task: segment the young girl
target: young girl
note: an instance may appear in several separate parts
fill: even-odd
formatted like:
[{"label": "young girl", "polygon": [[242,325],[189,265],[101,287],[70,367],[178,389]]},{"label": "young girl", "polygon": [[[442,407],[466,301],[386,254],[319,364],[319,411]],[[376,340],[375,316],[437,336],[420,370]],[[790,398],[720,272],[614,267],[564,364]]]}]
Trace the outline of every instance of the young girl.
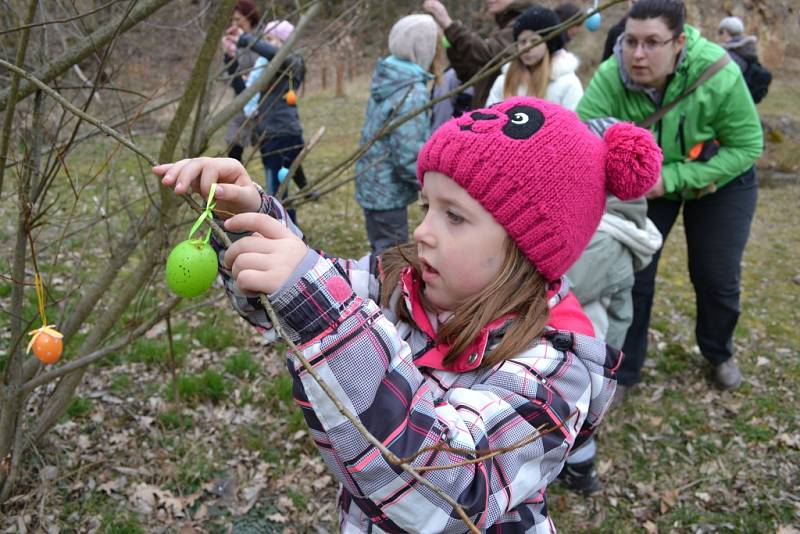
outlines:
[{"label": "young girl", "polygon": [[355,199],[364,211],[367,235],[372,253],[379,254],[389,247],[408,242],[408,227],[407,206],[417,200],[419,188],[416,178],[416,160],[418,152],[430,134],[430,112],[420,113],[391,132],[373,141],[374,137],[391,121],[427,105],[430,101],[428,83],[435,78],[431,72],[437,53],[442,54],[439,28],[430,15],[417,14],[404,17],[395,23],[389,34],[389,56],[378,61],[373,73],[370,96],[360,144],[372,143],[356,163]]},{"label": "young girl", "polygon": [[[445,468],[421,473],[461,505],[478,528],[487,532],[541,532],[554,530],[546,511],[545,487],[556,477],[571,449],[585,441],[600,421],[615,388],[614,372],[620,356],[590,336],[546,327],[547,323],[562,323],[559,310],[566,291],[560,277],[583,250],[601,218],[607,189],[621,198],[639,197],[659,178],[661,156],[649,133],[625,123],[612,126],[601,141],[571,112],[539,99],[513,98],[489,109],[480,109],[447,122],[435,132],[420,152],[417,171],[426,216],[413,233],[414,244],[356,261],[332,259],[308,248],[294,231],[276,200],[259,193],[239,163],[229,159],[186,160],[153,169],[180,195],[193,188],[203,194],[217,181],[218,208],[235,213],[224,225],[238,240],[220,256],[220,271],[234,303],[242,315],[263,330],[271,328],[253,292],[267,294],[285,330],[348,409],[378,440],[412,465]],[[464,532],[465,524],[448,504],[386,460],[339,412],[291,353],[288,364],[294,380],[294,393],[325,461],[341,482],[340,527],[342,532]],[[499,450],[506,451],[476,463],[455,464]]]},{"label": "young girl", "polygon": [[[564,35],[558,35],[547,42],[539,44],[505,65],[491,88],[487,106],[513,96],[534,96],[546,99],[571,110],[575,109],[583,94],[581,82],[575,73],[579,65],[579,59],[564,48]],[[561,23],[557,14],[550,9],[537,5],[533,5],[523,12],[516,20],[513,27],[513,36],[519,51],[524,50],[540,37],[539,32],[557,26]]]}]

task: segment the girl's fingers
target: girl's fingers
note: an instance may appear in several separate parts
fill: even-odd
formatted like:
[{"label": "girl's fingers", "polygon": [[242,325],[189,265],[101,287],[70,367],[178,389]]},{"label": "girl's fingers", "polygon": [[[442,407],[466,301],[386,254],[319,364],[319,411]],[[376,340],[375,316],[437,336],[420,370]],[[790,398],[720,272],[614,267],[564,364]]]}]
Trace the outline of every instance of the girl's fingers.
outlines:
[{"label": "girl's fingers", "polygon": [[152,171],[157,175],[163,177],[169,170],[169,169],[173,167],[174,163],[167,163],[161,164],[152,167]]},{"label": "girl's fingers", "polygon": [[238,255],[232,265],[231,270],[234,279],[238,279],[241,272],[250,270],[255,271],[259,271],[265,273],[273,273],[279,270],[280,255],[257,252],[246,252]]},{"label": "girl's fingers", "polygon": [[203,163],[202,158],[186,160],[185,164],[177,171],[175,190],[176,194],[185,194],[191,186],[196,192],[198,189],[195,183],[203,170]]},{"label": "girl's fingers", "polygon": [[173,163],[159,165],[157,168],[162,169],[166,168],[162,176],[162,183],[166,186],[174,186],[177,178],[183,168],[189,160],[187,158]]},{"label": "girl's fingers", "polygon": [[261,255],[273,253],[275,250],[274,242],[262,237],[248,236],[235,241],[226,251],[224,257],[224,263],[226,267],[230,269],[237,260],[240,255],[247,254],[257,254]]},{"label": "girl's fingers", "polygon": [[290,230],[282,223],[266,214],[256,213],[241,213],[225,221],[225,229],[232,232],[257,232],[263,236],[270,239],[280,239],[294,236]]},{"label": "girl's fingers", "polygon": [[199,183],[200,194],[205,198],[207,198],[209,192],[212,184],[220,181],[220,173],[218,168],[213,165],[207,165],[202,167]]},{"label": "girl's fingers", "polygon": [[261,206],[261,195],[251,182],[248,186],[240,186],[232,184],[218,185],[216,191],[216,198],[219,200],[217,216],[223,219],[229,218],[232,213],[225,213],[221,210],[227,209],[235,213],[250,212],[258,212]]},{"label": "girl's fingers", "polygon": [[279,289],[283,284],[279,275],[275,274],[271,271],[249,270],[240,271],[236,279],[236,284],[240,290],[245,292],[269,294],[273,293]]},{"label": "girl's fingers", "polygon": [[[183,195],[192,190],[206,199],[213,183],[226,185],[218,189],[215,196],[221,201],[220,210],[237,213],[251,211],[258,211],[261,204],[261,195],[244,168],[239,161],[229,158],[218,158],[200,157],[202,158],[186,159],[173,163],[163,164],[153,167],[153,172],[162,177],[162,184],[168,187],[173,187],[176,195]],[[228,214],[222,213],[223,219]]]}]

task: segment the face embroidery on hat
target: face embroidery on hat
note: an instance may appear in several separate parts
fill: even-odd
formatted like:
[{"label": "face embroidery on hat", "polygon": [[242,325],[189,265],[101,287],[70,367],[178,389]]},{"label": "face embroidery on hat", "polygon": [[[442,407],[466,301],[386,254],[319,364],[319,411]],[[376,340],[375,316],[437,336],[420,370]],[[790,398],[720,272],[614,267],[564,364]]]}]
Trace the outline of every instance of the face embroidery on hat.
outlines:
[{"label": "face embroidery on hat", "polygon": [[499,129],[504,135],[512,139],[519,140],[528,139],[545,125],[544,115],[534,107],[526,105],[516,105],[500,113],[486,113],[478,111],[463,116],[459,121],[460,130],[481,134],[490,133]]}]

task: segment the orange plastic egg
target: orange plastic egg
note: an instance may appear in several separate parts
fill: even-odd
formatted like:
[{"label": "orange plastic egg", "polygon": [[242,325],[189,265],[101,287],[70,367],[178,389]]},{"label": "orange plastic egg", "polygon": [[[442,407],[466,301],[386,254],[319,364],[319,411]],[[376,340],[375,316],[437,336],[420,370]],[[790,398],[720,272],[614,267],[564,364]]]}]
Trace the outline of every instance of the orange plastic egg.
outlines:
[{"label": "orange plastic egg", "polygon": [[285,94],[285,99],[288,105],[292,106],[296,105],[297,101],[297,97],[296,93],[292,90],[291,89]]},{"label": "orange plastic egg", "polygon": [[32,343],[32,351],[37,358],[45,364],[53,364],[59,360],[63,349],[63,342],[61,338],[44,331],[40,331],[36,333]]}]

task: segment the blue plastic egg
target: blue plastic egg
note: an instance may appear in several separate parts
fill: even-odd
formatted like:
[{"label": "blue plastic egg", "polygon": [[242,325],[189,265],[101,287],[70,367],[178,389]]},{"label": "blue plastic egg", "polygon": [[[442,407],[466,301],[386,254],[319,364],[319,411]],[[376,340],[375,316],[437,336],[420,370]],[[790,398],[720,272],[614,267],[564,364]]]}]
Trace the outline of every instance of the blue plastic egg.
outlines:
[{"label": "blue plastic egg", "polygon": [[591,32],[595,32],[600,28],[601,22],[601,16],[599,13],[595,13],[587,18],[584,23],[586,28]]},{"label": "blue plastic egg", "polygon": [[281,167],[277,174],[278,181],[282,183],[284,182],[289,172],[289,170],[285,167]]}]

